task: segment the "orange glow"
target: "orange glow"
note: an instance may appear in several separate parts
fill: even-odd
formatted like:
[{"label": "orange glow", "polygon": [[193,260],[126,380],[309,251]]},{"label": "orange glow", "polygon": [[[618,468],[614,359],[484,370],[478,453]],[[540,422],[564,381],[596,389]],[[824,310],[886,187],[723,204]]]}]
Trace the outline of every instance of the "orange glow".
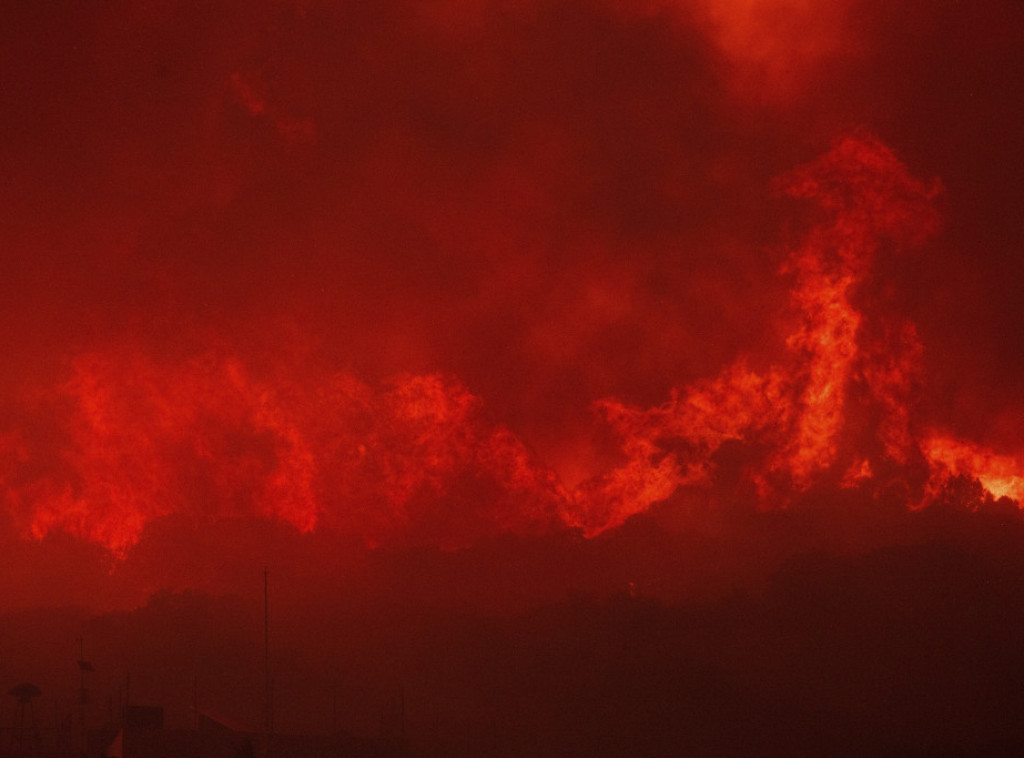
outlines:
[{"label": "orange glow", "polygon": [[[178,364],[160,364],[143,355],[108,352],[82,356],[74,362],[72,378],[59,388],[57,401],[68,403],[68,448],[62,451],[62,473],[16,484],[6,480],[7,495],[26,533],[39,539],[56,528],[104,545],[119,555],[137,542],[148,521],[174,513],[188,513],[197,523],[219,518],[255,517],[280,519],[305,532],[314,529],[320,521],[361,534],[371,542],[421,527],[433,517],[423,511],[451,494],[453,488],[469,486],[480,498],[495,497],[488,516],[477,515],[469,533],[523,529],[553,517],[556,500],[565,498],[551,474],[533,464],[525,447],[503,427],[488,428],[477,418],[481,402],[459,384],[437,375],[398,377],[378,391],[343,373],[310,386],[256,378],[237,358],[212,353]],[[461,543],[459,526],[433,537],[446,545]],[[25,454],[12,437],[4,452],[6,461]]]},{"label": "orange glow", "polygon": [[791,254],[784,270],[796,279],[791,301],[800,321],[786,340],[788,351],[783,362],[760,374],[741,361],[729,367],[716,379],[675,390],[669,404],[648,410],[632,409],[612,399],[598,406],[621,437],[627,462],[590,488],[591,514],[601,514],[597,523],[577,518],[591,533],[614,525],[664,499],[682,485],[707,481],[714,473],[713,455],[727,439],[766,444],[771,450],[765,471],[748,473],[764,497],[772,498],[802,492],[836,465],[845,465],[845,484],[870,477],[871,461],[840,461],[838,448],[847,420],[847,398],[855,371],[865,374],[883,414],[879,432],[888,458],[905,461],[909,433],[905,398],[920,354],[912,328],[907,328],[893,352],[864,350],[860,330],[864,317],[850,301],[869,273],[871,262],[882,240],[899,243],[918,242],[936,227],[936,217],[929,204],[939,187],[914,180],[890,150],[874,139],[847,138],[818,161],[783,177],[779,188],[793,196],[815,200],[828,215]]},{"label": "orange glow", "polygon": [[873,472],[870,463],[866,458],[852,464],[846,472],[840,482],[840,487],[845,488],[853,488],[871,480],[873,476]]},{"label": "orange glow", "polygon": [[912,178],[891,150],[870,137],[850,137],[820,159],[783,177],[777,186],[785,194],[815,202],[819,220],[788,255],[782,273],[792,281],[790,331],[777,362],[761,370],[740,358],[715,377],[674,389],[666,404],[641,409],[610,397],[595,404],[597,414],[619,440],[619,464],[569,490],[508,428],[483,420],[483,401],[455,379],[438,374],[400,375],[374,387],[347,373],[322,375],[291,365],[258,376],[239,356],[215,350],[180,361],[158,361],[140,350],[121,348],[80,355],[49,401],[62,412],[50,466],[31,466],[33,447],[13,432],[4,437],[4,488],[21,531],[37,538],[59,529],[122,554],[138,541],[149,522],[171,514],[186,514],[197,523],[220,518],[277,518],[306,533],[321,525],[360,536],[370,544],[405,539],[458,547],[488,533],[537,531],[564,524],[594,536],[669,498],[682,486],[708,486],[718,477],[718,454],[730,440],[746,449],[740,475],[752,484],[761,508],[782,506],[820,482],[844,488],[870,486],[876,472],[925,458],[933,468],[928,497],[934,497],[951,476],[975,477],[993,497],[1024,497],[1024,469],[1017,461],[950,438],[933,436],[920,446],[915,442],[913,408],[923,347],[912,324],[876,323],[855,305],[880,245],[898,248],[921,242],[938,224],[930,203],[940,188]]},{"label": "orange glow", "polygon": [[783,103],[800,94],[814,82],[823,67],[835,59],[859,55],[863,52],[856,37],[850,34],[846,16],[849,4],[846,0],[825,5],[808,0],[733,0],[729,2],[700,0],[692,5],[725,58],[731,64],[734,90],[745,97]]},{"label": "orange glow", "polygon": [[995,499],[1008,498],[1020,504],[1024,501],[1024,462],[1013,456],[999,455],[983,446],[941,435],[934,435],[922,442],[922,450],[931,467],[930,492],[932,496],[939,494],[942,488],[951,478],[961,476],[978,481],[988,495]]},{"label": "orange glow", "polygon": [[34,683],[42,696],[0,709],[0,754],[100,752],[110,732],[150,722],[134,751],[255,753],[441,755],[860,755],[1024,753],[1024,650],[1024,392],[1021,178],[1024,174],[1024,0],[889,2],[882,0],[152,0],[60,3],[14,0],[0,13],[0,477],[0,681]]},{"label": "orange glow", "polygon": [[291,419],[276,405],[270,388],[254,381],[236,360],[205,357],[177,366],[159,365],[140,355],[95,353],[76,359],[72,378],[58,390],[61,399],[72,404],[67,422],[70,444],[63,456],[71,471],[62,485],[46,480],[34,482],[27,488],[38,493],[31,501],[29,529],[37,538],[56,527],[104,544],[118,554],[135,543],[148,520],[179,511],[221,516],[255,515],[282,518],[305,532],[314,528],[318,512],[312,496],[311,455]]}]

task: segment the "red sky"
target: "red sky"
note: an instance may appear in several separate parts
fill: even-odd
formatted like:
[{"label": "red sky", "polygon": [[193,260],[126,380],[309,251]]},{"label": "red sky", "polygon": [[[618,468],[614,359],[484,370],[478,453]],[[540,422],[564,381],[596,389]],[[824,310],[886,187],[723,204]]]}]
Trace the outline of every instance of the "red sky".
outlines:
[{"label": "red sky", "polygon": [[[775,363],[794,327],[794,278],[783,271],[816,222],[804,204],[780,195],[776,178],[825,154],[847,135],[876,140],[916,180],[934,188],[939,230],[902,253],[883,242],[853,306],[881,323],[914,323],[922,356],[913,403],[920,428],[993,448],[1013,471],[1021,448],[1020,255],[1022,8],[1014,2],[898,4],[849,0],[822,8],[797,0],[711,2],[438,2],[217,4],[119,3],[56,12],[39,4],[11,3],[4,8],[0,141],[1,193],[3,470],[12,540],[65,532],[124,552],[153,520],[181,512],[200,528],[223,517],[281,518],[303,531],[324,525],[366,538],[460,545],[494,531],[546,528],[559,495],[622,466],[623,444],[593,405],[608,398],[632,408],[656,408],[676,389],[719,376],[739,359],[759,370]],[[486,470],[485,482],[451,495],[466,468]]]},{"label": "red sky", "polygon": [[[848,0],[823,9],[800,1],[608,2],[383,2],[369,8],[338,3],[224,3],[205,9],[174,3],[121,3],[56,12],[38,4],[11,3],[3,11],[0,234],[4,237],[0,391],[8,532],[16,541],[64,531],[124,552],[153,520],[178,512],[200,525],[225,516],[281,518],[303,531],[324,524],[368,538],[467,544],[480,534],[545,527],[560,495],[622,466],[623,442],[594,409],[598,401],[655,409],[676,389],[716,377],[740,359],[759,371],[776,362],[794,328],[794,278],[784,270],[820,220],[778,190],[778,176],[819,159],[848,135],[877,141],[909,176],[932,188],[939,230],[902,252],[884,241],[851,305],[871,323],[914,323],[921,356],[913,400],[918,427],[1010,456],[1021,450],[1020,255],[1021,6],[1011,2],[900,4]],[[487,475],[459,496],[451,477]]]},{"label": "red sky", "polygon": [[[435,672],[411,630],[429,629],[435,653],[451,627],[475,640],[521,634],[542,664],[548,640],[593,620],[575,593],[630,593],[692,604],[767,585],[770,609],[724,604],[689,638],[712,668],[728,657],[749,683],[787,668],[788,623],[818,623],[791,609],[827,595],[810,575],[867,591],[893,570],[897,588],[869,602],[867,642],[846,660],[860,670],[869,641],[888,646],[887,619],[911,599],[923,592],[921,618],[944,618],[946,597],[971,597],[967,576],[998,575],[964,639],[1006,639],[1016,620],[997,615],[1022,560],[1018,505],[1024,491],[1023,209],[1024,5],[1014,0],[895,3],[882,0],[382,0],[372,3],[318,1],[41,3],[16,0],[0,4],[0,603],[4,610],[74,606],[52,628],[89,632],[109,673],[127,648],[137,669],[155,671],[165,616],[230,617],[190,666],[237,663],[228,652],[259,592],[263,566],[272,568],[297,670],[316,670],[315,634],[356,613],[380,619],[397,660],[365,630],[330,643],[360,683],[412,679],[457,712],[478,668],[461,660],[458,686]],[[0,645],[4,676],[35,677],[31,662],[54,655],[42,642],[18,664],[18,647],[40,623],[27,610]],[[489,631],[417,608],[513,614],[569,598],[569,606]],[[202,595],[156,595],[161,589],[242,596],[249,605],[211,611]],[[986,558],[965,568],[931,544],[951,538]],[[884,677],[850,685],[849,702],[883,702]],[[990,681],[973,670],[947,683],[997,699]],[[761,644],[737,630],[749,621],[777,624]],[[943,724],[949,703],[937,694],[920,713]],[[643,632],[655,643],[679,642],[654,622]],[[362,697],[356,685],[341,694],[354,709]],[[895,642],[885,660],[906,660]]]}]

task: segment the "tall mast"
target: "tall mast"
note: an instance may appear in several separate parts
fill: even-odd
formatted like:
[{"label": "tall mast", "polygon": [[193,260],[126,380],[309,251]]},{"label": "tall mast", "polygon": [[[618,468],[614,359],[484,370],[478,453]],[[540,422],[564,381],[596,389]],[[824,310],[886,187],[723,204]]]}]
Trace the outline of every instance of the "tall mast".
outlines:
[{"label": "tall mast", "polygon": [[269,660],[269,601],[268,578],[268,569],[265,567],[264,574],[264,662],[265,684],[265,718],[264,729],[269,741],[269,736],[272,728],[271,679]]}]

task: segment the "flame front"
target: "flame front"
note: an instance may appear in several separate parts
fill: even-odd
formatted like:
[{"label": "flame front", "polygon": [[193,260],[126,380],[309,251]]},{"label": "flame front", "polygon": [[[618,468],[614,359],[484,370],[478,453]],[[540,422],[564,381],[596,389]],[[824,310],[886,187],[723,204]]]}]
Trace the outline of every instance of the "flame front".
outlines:
[{"label": "flame front", "polygon": [[540,531],[567,524],[595,536],[671,497],[681,486],[713,484],[727,441],[743,448],[742,473],[763,508],[782,507],[813,487],[881,488],[880,472],[914,481],[915,467],[926,469],[917,504],[938,498],[954,477],[976,481],[989,498],[1024,499],[1024,463],[937,432],[922,434],[913,408],[923,350],[912,323],[889,323],[858,308],[876,256],[921,244],[939,225],[932,203],[940,186],[915,179],[889,148],[871,137],[845,137],[824,157],[779,179],[781,193],[813,202],[815,222],[787,258],[781,274],[793,282],[783,353],[760,368],[752,357],[739,358],[715,377],[676,388],[664,405],[639,409],[612,398],[596,402],[596,412],[620,442],[620,464],[569,491],[508,428],[486,421],[482,401],[453,377],[405,374],[375,387],[348,373],[320,374],[288,365],[261,374],[228,350],[209,350],[185,360],[159,360],[143,350],[119,346],[77,356],[66,380],[35,405],[54,430],[33,435],[16,426],[3,434],[2,482],[8,507],[24,533],[36,538],[60,529],[122,554],[140,539],[149,521],[180,513],[199,523],[222,518],[257,517],[283,520],[303,532],[322,526],[360,535],[370,544],[411,538],[454,547],[490,533]]},{"label": "flame front", "polygon": [[[795,279],[791,298],[798,325],[785,341],[787,351],[781,362],[761,372],[750,370],[742,360],[727,368],[719,378],[676,390],[669,404],[650,410],[629,408],[611,399],[600,404],[608,420],[620,432],[629,464],[607,477],[597,491],[611,506],[600,511],[601,521],[586,521],[594,509],[582,508],[579,522],[595,532],[617,524],[688,483],[705,482],[713,475],[714,454],[727,439],[767,447],[771,451],[750,475],[767,504],[778,504],[807,489],[820,477],[853,467],[854,461],[840,459],[840,442],[849,417],[848,405],[853,381],[866,382],[872,401],[883,407],[877,434],[883,439],[886,457],[903,462],[908,456],[908,398],[903,396],[917,366],[912,327],[906,327],[906,342],[883,351],[864,349],[861,327],[864,317],[852,302],[871,271],[871,262],[881,245],[903,246],[923,240],[938,222],[930,203],[939,186],[916,181],[888,148],[872,138],[844,138],[822,159],[781,178],[779,188],[788,195],[814,200],[825,216],[789,256],[783,272]],[[867,458],[856,464],[862,472],[871,469]]]}]

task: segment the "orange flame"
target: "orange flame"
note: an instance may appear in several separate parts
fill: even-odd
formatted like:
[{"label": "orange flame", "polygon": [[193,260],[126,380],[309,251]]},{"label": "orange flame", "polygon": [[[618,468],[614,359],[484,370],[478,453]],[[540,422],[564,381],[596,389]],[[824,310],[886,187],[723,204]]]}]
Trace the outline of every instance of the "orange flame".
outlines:
[{"label": "orange flame", "polygon": [[765,441],[774,449],[765,471],[757,475],[760,490],[770,497],[774,479],[800,493],[838,463],[839,441],[847,420],[847,400],[855,370],[863,374],[885,409],[881,431],[887,456],[905,461],[907,419],[902,391],[910,384],[917,355],[912,330],[907,330],[905,354],[881,359],[863,349],[860,328],[864,317],[850,301],[869,273],[871,261],[882,242],[901,245],[920,241],[938,225],[930,203],[940,188],[915,180],[888,147],[871,138],[846,138],[821,159],[782,178],[780,188],[791,196],[815,200],[826,216],[791,254],[783,271],[796,277],[791,302],[800,316],[799,325],[787,339],[787,360],[759,375],[741,361],[726,369],[717,379],[674,391],[670,403],[651,410],[631,409],[612,399],[598,405],[622,439],[627,463],[593,487],[605,508],[583,507],[573,521],[593,533],[617,524],[672,494],[678,486],[707,480],[712,473],[714,452],[727,440]]},{"label": "orange flame", "polygon": [[937,497],[952,478],[963,476],[977,481],[983,489],[985,494],[994,499],[1008,498],[1019,503],[1024,502],[1024,461],[1011,456],[997,454],[993,451],[979,445],[935,434],[922,443],[922,450],[931,467],[931,477],[929,483],[929,497]]},{"label": "orange flame", "polygon": [[214,350],[179,362],[160,362],[135,349],[106,350],[79,356],[47,405],[60,431],[34,439],[17,429],[0,435],[0,483],[11,512],[26,534],[39,538],[60,529],[122,554],[138,541],[149,521],[181,513],[200,523],[217,518],[254,517],[279,519],[304,532],[320,526],[359,534],[370,544],[393,539],[424,539],[452,547],[498,531],[529,532],[567,524],[593,536],[671,497],[680,487],[714,482],[723,445],[732,441],[753,451],[743,472],[761,496],[761,508],[782,505],[814,486],[870,488],[879,472],[928,464],[924,503],[934,500],[956,476],[976,480],[991,498],[1024,499],[1024,462],[938,433],[917,442],[913,412],[922,348],[912,324],[879,323],[856,307],[879,249],[919,244],[939,223],[930,203],[940,187],[914,179],[890,149],[870,137],[849,137],[820,159],[780,179],[780,192],[815,202],[818,222],[788,256],[782,272],[793,280],[791,304],[796,321],[780,360],[762,371],[740,358],[716,377],[672,390],[668,403],[645,410],[608,398],[596,403],[596,411],[621,442],[621,465],[568,491],[509,429],[484,421],[481,400],[456,380],[439,375],[399,376],[375,388],[346,373],[311,378],[300,366],[289,366],[281,375],[258,376],[236,356]]},{"label": "orange flame", "polygon": [[[362,533],[371,543],[421,525],[431,517],[421,512],[450,496],[461,485],[491,498],[491,513],[477,516],[471,533],[527,528],[554,512],[553,500],[563,498],[552,476],[532,463],[525,447],[504,428],[488,428],[477,418],[481,401],[456,382],[436,375],[399,377],[378,391],[343,373],[315,385],[255,378],[237,358],[212,353],[175,365],[159,364],[140,353],[109,352],[82,355],[73,363],[73,376],[57,392],[71,409],[65,421],[68,433],[61,472],[17,483],[6,477],[7,496],[28,533],[38,538],[57,528],[99,543],[120,554],[137,542],[147,522],[174,513],[188,514],[198,522],[216,518],[247,517],[277,518],[307,532],[322,522]],[[444,544],[459,544],[457,524],[436,538]],[[27,455],[11,441],[6,457]]]}]

